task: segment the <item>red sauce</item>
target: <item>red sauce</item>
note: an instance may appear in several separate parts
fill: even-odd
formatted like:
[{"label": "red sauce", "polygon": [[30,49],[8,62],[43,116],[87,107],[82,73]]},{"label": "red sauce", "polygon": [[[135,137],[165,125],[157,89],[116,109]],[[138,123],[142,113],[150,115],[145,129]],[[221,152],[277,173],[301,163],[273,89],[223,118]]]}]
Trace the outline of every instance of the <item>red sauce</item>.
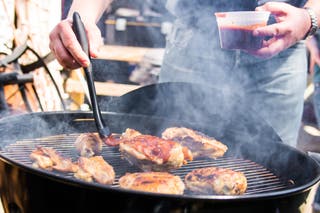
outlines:
[{"label": "red sauce", "polygon": [[226,26],[220,27],[220,35],[221,47],[227,49],[244,49],[251,50],[258,49],[262,47],[263,39],[264,37],[257,36],[253,36],[253,30],[258,26],[263,26],[266,24],[256,24],[258,25],[244,26]]},{"label": "red sauce", "polygon": [[120,141],[121,141],[120,136],[116,135],[110,135],[109,137],[105,138],[104,139],[105,144],[109,145],[110,146],[115,146],[119,145]]}]

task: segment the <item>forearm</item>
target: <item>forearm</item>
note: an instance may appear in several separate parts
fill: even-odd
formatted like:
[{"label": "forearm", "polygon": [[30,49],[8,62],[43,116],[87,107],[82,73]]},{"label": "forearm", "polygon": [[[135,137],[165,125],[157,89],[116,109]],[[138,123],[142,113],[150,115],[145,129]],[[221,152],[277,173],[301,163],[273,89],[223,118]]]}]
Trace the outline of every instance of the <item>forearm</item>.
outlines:
[{"label": "forearm", "polygon": [[108,7],[112,2],[112,0],[73,0],[73,2],[71,6],[68,14],[68,18],[72,18],[73,13],[76,11],[80,14],[82,21],[85,22],[97,23],[99,19],[102,15],[103,13]]},{"label": "forearm", "polygon": [[320,25],[320,1],[318,0],[308,0],[306,4],[305,3],[305,7],[308,7],[313,9],[317,16],[318,24],[319,27]]}]

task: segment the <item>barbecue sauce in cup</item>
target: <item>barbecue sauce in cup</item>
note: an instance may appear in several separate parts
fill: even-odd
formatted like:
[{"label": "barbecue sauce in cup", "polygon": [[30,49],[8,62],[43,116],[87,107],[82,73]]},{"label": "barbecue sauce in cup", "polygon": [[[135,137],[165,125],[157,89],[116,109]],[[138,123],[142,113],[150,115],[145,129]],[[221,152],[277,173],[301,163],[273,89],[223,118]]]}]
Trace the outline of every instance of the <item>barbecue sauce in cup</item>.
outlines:
[{"label": "barbecue sauce in cup", "polygon": [[216,18],[218,25],[220,41],[221,48],[228,49],[236,49],[253,50],[261,48],[263,44],[264,37],[258,36],[254,36],[253,32],[256,28],[266,26],[270,13],[266,11],[235,11],[231,12],[221,12],[215,13]]},{"label": "barbecue sauce in cup", "polygon": [[220,37],[220,43],[222,48],[227,49],[244,49],[251,50],[258,49],[262,47],[264,37],[258,36],[254,36],[253,34],[253,30],[261,26],[265,26],[265,24],[257,24],[253,26],[244,26],[246,27],[238,26],[240,27],[234,26],[224,26],[220,27],[219,31]]}]

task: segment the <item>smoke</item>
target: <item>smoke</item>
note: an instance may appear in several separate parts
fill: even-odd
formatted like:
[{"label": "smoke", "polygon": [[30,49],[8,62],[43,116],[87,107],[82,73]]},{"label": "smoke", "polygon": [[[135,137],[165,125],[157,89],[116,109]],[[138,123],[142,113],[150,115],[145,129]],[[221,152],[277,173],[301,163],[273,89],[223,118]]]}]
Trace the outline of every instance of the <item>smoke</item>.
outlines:
[{"label": "smoke", "polygon": [[[142,45],[138,42],[145,41],[144,46],[151,47],[166,47],[166,50],[163,63],[162,62],[159,82],[186,82],[195,84],[198,86],[185,86],[185,89],[169,85],[170,88],[159,91],[151,91],[157,94],[153,98],[160,101],[156,104],[150,103],[144,103],[149,110],[151,104],[161,112],[151,109],[153,114],[158,114],[163,115],[169,113],[160,108],[165,108],[176,117],[185,118],[201,123],[208,114],[217,115],[222,118],[214,124],[215,128],[220,129],[228,122],[222,120],[228,120],[231,110],[236,110],[239,100],[245,96],[243,86],[244,82],[247,81],[246,76],[239,76],[237,65],[239,53],[236,51],[227,51],[221,50],[217,30],[217,25],[214,15],[215,9],[211,7],[205,8],[194,1],[180,1],[176,4],[172,1],[167,1],[167,11],[163,10],[164,6],[164,2],[155,4],[151,3],[156,1],[147,1],[142,8],[145,9],[140,14],[159,14],[156,16],[144,16],[145,24],[152,23],[170,22],[176,27],[166,35],[161,34],[158,27],[135,27],[135,33],[127,32],[132,29],[127,26],[125,31],[117,33],[130,34],[134,41],[127,41],[130,45]],[[133,112],[140,104],[132,98],[135,104],[134,106],[126,102],[126,106],[123,110]],[[95,71],[104,70],[108,67],[109,73],[120,73],[112,71],[118,67],[103,66],[94,68]],[[122,107],[111,103],[108,109],[119,111]],[[182,15],[178,11],[187,11],[191,13],[182,19],[175,18]],[[200,12],[189,11],[195,8],[200,9],[205,9]],[[226,8],[225,3],[219,3],[221,7]],[[97,78],[101,78],[103,74],[97,74]],[[203,1],[202,4],[208,4],[209,1]],[[100,105],[108,106],[109,105],[105,102]],[[132,111],[129,109],[128,105],[133,107]],[[174,107],[177,108],[177,112],[173,111]],[[182,106],[184,110],[178,109]]]},{"label": "smoke", "polygon": [[[270,125],[253,109],[252,104],[257,109],[264,108],[264,103],[255,98],[254,91],[256,87],[251,80],[253,75],[260,75],[262,71],[256,66],[257,59],[239,51],[221,49],[214,12],[233,10],[233,7],[239,5],[239,1],[217,1],[214,6],[208,6],[213,1],[190,1],[182,1],[167,1],[167,12],[162,12],[161,19],[172,22],[173,27],[169,34],[165,35],[165,53],[161,68],[158,84],[145,87],[129,93],[119,98],[115,97],[101,103],[102,109],[107,111],[158,116],[181,121],[181,123],[198,130],[218,139],[227,144],[236,156],[241,156],[244,148],[237,144],[251,144],[280,142],[281,140]],[[153,48],[159,44],[159,32],[150,27],[144,29],[143,34],[138,34],[142,40],[148,38],[155,46],[149,45]],[[254,8],[253,1],[241,1],[240,4]],[[240,10],[245,10],[245,7],[240,7]],[[141,28],[136,31],[141,33]],[[145,17],[147,22],[151,20]],[[249,150],[253,153],[257,150]],[[252,69],[249,73],[247,69]],[[260,60],[261,64],[265,61]],[[166,127],[158,127],[162,129]]]},{"label": "smoke", "polygon": [[[214,12],[218,12],[234,10],[253,10],[256,5],[254,1],[216,1],[213,6],[211,1],[205,1],[181,0],[179,1],[167,1],[167,11],[161,13],[161,19],[157,18],[153,19],[155,22],[163,20],[170,21],[174,27],[165,37],[165,51],[158,82],[164,85],[154,87],[160,90],[142,88],[137,91],[119,98],[112,98],[109,104],[107,100],[101,104],[108,111],[124,112],[157,115],[184,119],[200,123],[212,123],[215,135],[211,135],[215,137],[223,136],[223,131],[227,127],[240,130],[236,140],[257,142],[267,127],[272,129],[271,124],[264,118],[276,120],[276,116],[282,116],[281,111],[273,108],[273,104],[264,100],[270,94],[263,94],[263,88],[257,88],[256,82],[268,81],[267,77],[270,66],[275,66],[274,62],[255,58],[243,52],[236,50],[221,50],[217,25]],[[154,34],[156,27],[145,27],[141,34],[142,27],[135,26],[136,32],[142,40],[148,38],[153,45],[160,41]],[[192,85],[181,88],[173,84],[163,84],[166,82],[184,82]],[[159,12],[150,6],[149,1],[144,7]],[[144,17],[146,23],[150,23],[150,17]],[[242,116],[245,121],[237,118]],[[152,14],[142,12],[139,14]],[[149,91],[152,95],[145,93]],[[131,43],[137,46],[138,43]],[[117,73],[110,69],[112,73]],[[273,130],[272,134],[276,134]]]}]

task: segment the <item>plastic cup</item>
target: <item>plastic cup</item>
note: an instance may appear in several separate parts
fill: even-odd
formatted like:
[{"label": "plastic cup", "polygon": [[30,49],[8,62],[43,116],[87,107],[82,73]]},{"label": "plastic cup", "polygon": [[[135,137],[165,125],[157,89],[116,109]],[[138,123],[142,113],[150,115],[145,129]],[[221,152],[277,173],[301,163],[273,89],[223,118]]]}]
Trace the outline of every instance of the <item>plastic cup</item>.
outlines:
[{"label": "plastic cup", "polygon": [[258,36],[253,36],[253,30],[259,27],[266,26],[271,12],[263,11],[236,11],[234,12],[221,12],[215,13],[219,31],[220,42],[221,48],[228,49],[239,49],[252,50],[261,48],[263,41],[264,37]]}]

